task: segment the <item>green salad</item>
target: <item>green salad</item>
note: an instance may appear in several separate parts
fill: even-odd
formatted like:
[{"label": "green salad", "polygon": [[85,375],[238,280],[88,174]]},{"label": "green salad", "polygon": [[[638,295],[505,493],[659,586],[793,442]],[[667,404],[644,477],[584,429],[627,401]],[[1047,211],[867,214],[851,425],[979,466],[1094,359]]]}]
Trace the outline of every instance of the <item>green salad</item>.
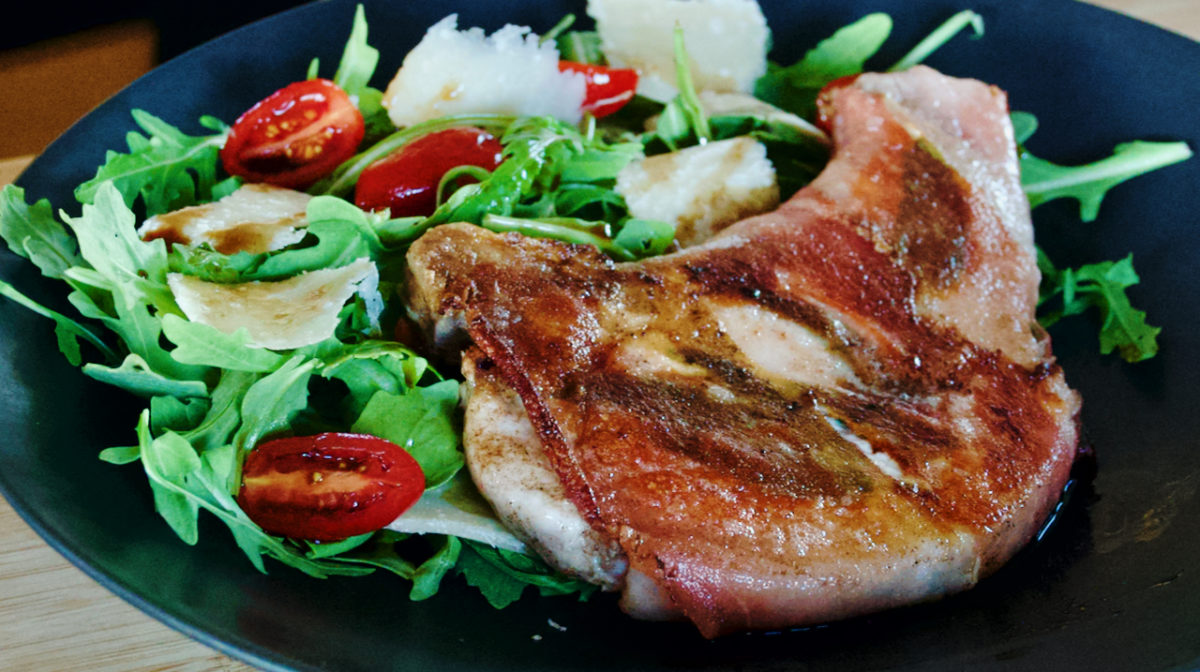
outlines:
[{"label": "green salad", "polygon": [[[39,305],[9,283],[0,282],[0,294],[52,320],[59,348],[86,375],[146,400],[128,444],[103,450],[102,461],[145,470],[156,510],[185,543],[195,544],[201,511],[220,519],[257,570],[272,569],[265,556],[316,577],[390,571],[411,582],[411,599],[434,596],[446,576],[460,575],[500,609],[533,585],[541,594],[590,594],[596,587],[553,570],[493,518],[464,471],[457,372],[436,370],[408,322],[401,297],[407,246],[429,228],[452,221],[594,246],[616,261],[636,260],[678,249],[677,226],[666,220],[638,214],[618,185],[620,173],[635,161],[745,136],[761,143],[776,173],[781,200],[808,184],[828,160],[829,146],[816,122],[818,94],[831,81],[860,73],[888,38],[893,24],[886,14],[867,15],[815,45],[796,64],[769,63],[752,88],[761,108],[713,111],[693,79],[684,32],[674,30],[674,93],[659,100],[635,93],[636,77],[608,65],[598,32],[576,29],[573,15],[524,39],[557,54],[585,82],[577,118],[472,111],[399,124],[390,116],[375,48],[369,45],[365,13],[360,6],[340,63],[323,79],[324,65],[316,61],[275,97],[327,96],[314,114],[333,120],[328,137],[289,129],[266,100],[237,121],[200,117],[204,135],[190,135],[145,110],[133,110],[127,149],[110,151],[93,178],[75,188],[76,204],[28,203],[21,187],[9,185],[0,192],[0,234],[11,250],[66,287],[73,316]],[[1158,331],[1129,301],[1125,290],[1139,281],[1130,257],[1061,269],[1041,253],[1043,325],[1084,312],[1099,318],[1099,349],[1134,363],[1155,356]],[[1061,166],[1021,151],[1022,181],[1032,207],[1059,198],[1077,199],[1081,221],[1093,220],[1107,191],[1123,181],[1190,157],[1186,144],[1133,141],[1090,166]],[[261,249],[225,245],[219,236],[188,240],[169,224],[185,208],[226,201],[263,180],[302,194],[300,225],[279,227],[290,238]],[[249,456],[279,454],[278,460],[339,459],[340,443],[327,453],[303,437],[350,436],[349,465],[302,473],[329,486],[334,510],[320,529],[267,521],[272,505],[325,506],[283,497],[293,485],[279,465],[258,466]],[[254,289],[270,286],[273,292],[323,291],[332,297],[322,309],[287,316],[310,332],[273,342],[220,311],[222,301],[273,302],[279,296]],[[364,482],[420,520],[411,525],[342,526],[375,501],[344,499]],[[909,68],[961,33],[983,38],[982,17],[963,10],[915,46],[892,69]],[[385,189],[363,196],[372,175],[424,174],[423,211]],[[410,459],[419,467],[402,482],[375,482],[377,460]],[[423,148],[448,166],[378,168],[396,155],[420,156]],[[467,146],[480,157],[459,163],[449,133],[472,128]],[[1024,143],[1037,129],[1032,114],[1013,114],[1018,143]],[[404,458],[376,457],[373,440],[403,448]],[[318,280],[345,268],[358,270],[318,287]],[[261,481],[266,503],[246,494]]]}]

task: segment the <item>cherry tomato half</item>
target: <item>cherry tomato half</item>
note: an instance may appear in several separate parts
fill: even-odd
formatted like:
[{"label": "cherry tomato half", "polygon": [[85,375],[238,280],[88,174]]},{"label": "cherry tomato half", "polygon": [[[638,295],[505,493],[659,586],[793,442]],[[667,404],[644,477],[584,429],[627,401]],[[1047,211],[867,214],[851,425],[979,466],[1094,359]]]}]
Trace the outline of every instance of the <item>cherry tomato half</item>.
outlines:
[{"label": "cherry tomato half", "polygon": [[583,109],[589,112],[595,117],[604,117],[617,111],[632,99],[636,91],[638,80],[637,72],[633,69],[617,68],[567,61],[559,61],[558,68],[563,72],[569,71],[583,74],[587,80]]},{"label": "cherry tomato half", "polygon": [[246,456],[238,502],[249,517],[269,533],[299,539],[334,541],[377,530],[392,522],[420,497],[425,487],[424,475],[415,459],[405,450],[393,443],[373,436],[347,433],[325,433],[320,435],[285,438],[264,442]]},{"label": "cherry tomato half", "polygon": [[323,79],[313,79],[294,83],[268,96],[240,116],[233,126],[220,155],[225,171],[253,182],[261,182],[294,189],[303,189],[330,173],[342,162],[354,155],[366,131],[362,115],[346,93],[333,82]]},{"label": "cherry tomato half", "polygon": [[503,149],[498,140],[484,130],[473,127],[458,127],[431,133],[415,140],[368,166],[361,174],[356,185],[355,203],[364,210],[390,209],[391,217],[426,216],[433,213],[436,208],[436,193],[440,180],[452,168],[467,165],[493,170],[501,163]]}]

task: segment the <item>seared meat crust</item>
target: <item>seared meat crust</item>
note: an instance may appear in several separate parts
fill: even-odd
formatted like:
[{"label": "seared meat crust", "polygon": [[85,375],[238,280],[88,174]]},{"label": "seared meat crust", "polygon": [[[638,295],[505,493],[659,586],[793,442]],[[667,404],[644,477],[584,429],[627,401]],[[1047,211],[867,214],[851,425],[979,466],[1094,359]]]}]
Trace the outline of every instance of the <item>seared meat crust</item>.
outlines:
[{"label": "seared meat crust", "polygon": [[1004,562],[1031,538],[1057,500],[1076,452],[1078,396],[1067,387],[1034,316],[1038,279],[1027,206],[1021,191],[1004,95],[993,87],[919,68],[898,75],[869,75],[829,93],[822,104],[833,125],[834,157],[823,175],[774,212],[734,224],[708,243],[663,257],[618,266],[591,249],[457,225],[440,226],[415,243],[409,253],[411,310],[441,338],[458,329],[475,345],[467,357],[470,376],[485,370],[493,395],[505,386],[517,395],[565,496],[600,538],[618,546],[628,562],[622,606],[637,617],[689,617],[704,635],[815,623],[936,597],[969,587]]}]

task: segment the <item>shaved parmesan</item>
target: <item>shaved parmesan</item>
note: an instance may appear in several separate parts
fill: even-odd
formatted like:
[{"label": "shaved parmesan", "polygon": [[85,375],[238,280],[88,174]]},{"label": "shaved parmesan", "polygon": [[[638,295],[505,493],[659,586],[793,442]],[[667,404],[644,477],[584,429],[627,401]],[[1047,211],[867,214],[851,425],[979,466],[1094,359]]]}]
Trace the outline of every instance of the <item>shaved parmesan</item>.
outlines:
[{"label": "shaved parmesan", "polygon": [[580,121],[585,93],[585,77],[579,73],[560,72],[558,68],[559,55],[552,40],[539,45],[539,38],[526,27],[507,25],[488,37],[480,28],[457,31],[457,15],[450,15],[430,28],[420,43],[407,54],[402,65],[384,94],[383,104],[394,124],[403,127],[434,118],[452,115],[490,113],[520,116],[552,116],[571,123]]},{"label": "shaved parmesan", "polygon": [[337,326],[339,311],[356,291],[377,294],[378,271],[371,261],[363,257],[344,267],[311,271],[281,281],[228,284],[213,283],[176,273],[168,274],[167,280],[178,304],[189,320],[208,325],[230,335],[243,328],[249,333],[251,345],[276,350],[292,349],[317,343],[332,336]]},{"label": "shaved parmesan", "polygon": [[769,33],[765,18],[755,0],[588,0],[587,13],[595,19],[603,53],[612,65],[636,68],[639,73],[638,94],[665,102],[676,95],[673,30],[677,24],[682,28],[696,90],[751,92],[756,80],[765,73]]},{"label": "shaved parmesan", "polygon": [[255,254],[280,249],[299,242],[304,236],[303,228],[307,226],[306,209],[311,196],[305,193],[264,184],[247,184],[216,202],[188,207],[148,218],[137,231],[144,240],[161,238],[172,244],[193,245],[207,244],[219,253],[232,254],[241,251]]},{"label": "shaved parmesan", "polygon": [[696,146],[675,152],[653,156],[628,164],[618,175],[616,189],[625,199],[633,217],[671,222],[676,225],[676,240],[683,246],[698,244],[738,220],[773,209],[779,204],[780,194],[774,167],[767,158],[765,146],[747,137],[738,137]]},{"label": "shaved parmesan", "polygon": [[490,506],[472,485],[463,471],[444,484],[428,491],[408,510],[386,528],[394,531],[415,534],[445,534],[474,540],[499,548],[520,553],[527,553],[526,545],[499,522]]}]

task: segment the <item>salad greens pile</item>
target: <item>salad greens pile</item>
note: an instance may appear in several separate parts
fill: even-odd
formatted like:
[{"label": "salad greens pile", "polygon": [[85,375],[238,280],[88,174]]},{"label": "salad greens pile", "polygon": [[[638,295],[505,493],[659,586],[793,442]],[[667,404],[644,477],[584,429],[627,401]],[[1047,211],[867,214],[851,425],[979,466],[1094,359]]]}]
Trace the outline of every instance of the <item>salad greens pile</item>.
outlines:
[{"label": "salad greens pile", "polygon": [[[498,608],[512,602],[531,584],[544,594],[590,594],[594,587],[557,573],[536,557],[449,535],[408,535],[386,530],[326,544],[267,535],[236,502],[244,455],[267,437],[335,431],[367,432],[405,447],[421,465],[430,491],[451,484],[463,468],[457,380],[443,377],[420,354],[386,337],[403,314],[395,291],[404,278],[404,251],[421,233],[441,223],[466,220],[488,228],[593,245],[617,260],[632,260],[672,250],[674,228],[668,223],[634,218],[614,187],[618,171],[639,157],[745,134],[765,143],[786,197],[816,176],[828,158],[825,145],[785,124],[750,115],[705,116],[686,67],[679,66],[679,96],[664,105],[641,97],[602,123],[587,116],[578,128],[550,118],[517,118],[495,115],[451,116],[396,130],[383,112],[380,90],[370,86],[380,54],[367,43],[367,23],[361,6],[334,78],[362,111],[368,130],[360,152],[311,189],[306,238],[275,252],[230,254],[139,239],[136,223],[146,217],[221,198],[240,186],[240,179],[223,177],[217,159],[230,127],[212,116],[199,119],[208,134],[192,136],[142,110],[135,110],[125,152],[110,151],[94,177],[74,190],[80,213],[56,212],[45,199],[29,205],[20,186],[0,190],[0,234],[13,252],[33,262],[46,277],[65,282],[75,318],[35,303],[8,283],[0,282],[0,294],[53,320],[59,348],[85,374],[148,400],[136,424],[136,444],[105,449],[99,457],[113,464],[140,463],[148,478],[157,511],[186,543],[196,543],[201,509],[222,520],[254,566],[265,572],[264,555],[314,576],[359,575],[383,568],[411,581],[411,599],[429,598],[453,569]],[[361,289],[341,311],[335,336],[310,346],[279,352],[251,346],[245,331],[228,334],[186,319],[165,279],[172,272],[220,283],[283,279],[311,270],[339,267],[365,256],[379,267],[379,285]],[[443,178],[437,210],[428,217],[391,218],[385,213],[364,212],[347,200],[365,166],[427,133],[464,124],[486,128],[502,139],[504,161],[492,172],[466,167]],[[1125,290],[1138,281],[1130,257],[1060,270],[1042,253],[1044,324],[1094,308],[1101,314],[1100,348],[1134,362],[1155,355],[1157,330],[1130,303]],[[830,80],[860,72],[891,34],[891,18],[873,13],[838,31],[790,66],[772,63],[755,90],[759,98],[807,119],[813,118],[817,92]],[[1186,144],[1136,142],[1117,147],[1111,157],[1087,166],[1063,167],[1021,152],[1023,183],[1033,206],[1058,198],[1076,198],[1084,221],[1094,220],[1105,192],[1126,179],[1191,156]],[[569,16],[542,39],[555,39],[566,59],[603,64],[596,33],[572,30]],[[908,68],[967,27],[982,35],[982,19],[968,10],[952,17],[894,66]],[[1031,115],[1016,113],[1013,118],[1022,144],[1037,126]],[[687,63],[684,43],[677,32],[676,62]],[[640,130],[648,116],[659,117],[654,131]],[[316,77],[321,65],[315,59],[306,75]]]}]

